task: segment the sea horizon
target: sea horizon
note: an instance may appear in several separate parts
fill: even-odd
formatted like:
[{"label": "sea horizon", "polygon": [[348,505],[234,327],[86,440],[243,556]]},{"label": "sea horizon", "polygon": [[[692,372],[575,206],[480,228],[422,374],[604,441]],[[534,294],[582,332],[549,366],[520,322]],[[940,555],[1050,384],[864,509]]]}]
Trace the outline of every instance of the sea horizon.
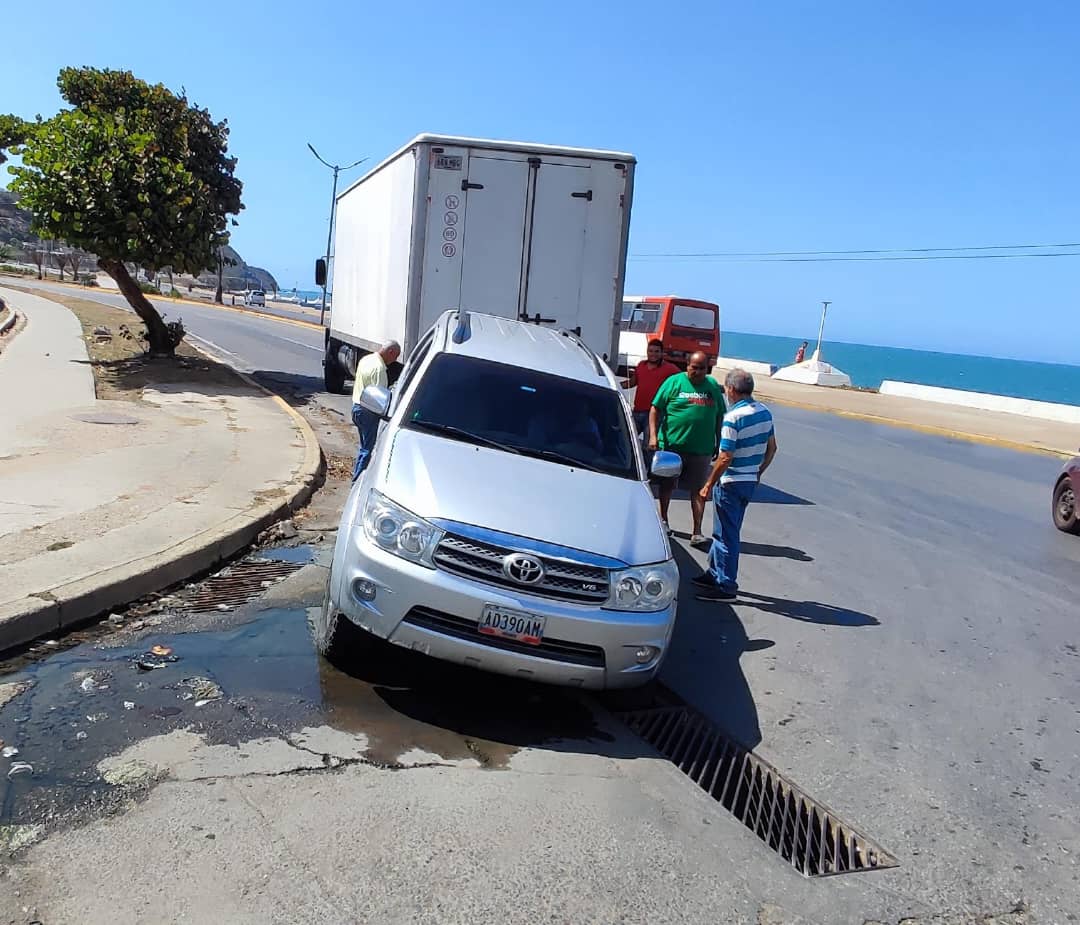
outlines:
[{"label": "sea horizon", "polygon": [[[940,351],[825,340],[822,347],[822,358],[850,376],[854,386],[878,389],[882,381],[891,380],[1041,401],[1080,406],[1080,365]],[[792,364],[797,348],[808,339],[807,359],[816,347],[816,339],[731,331],[721,333],[721,354],[726,357],[769,363],[780,367]]]}]

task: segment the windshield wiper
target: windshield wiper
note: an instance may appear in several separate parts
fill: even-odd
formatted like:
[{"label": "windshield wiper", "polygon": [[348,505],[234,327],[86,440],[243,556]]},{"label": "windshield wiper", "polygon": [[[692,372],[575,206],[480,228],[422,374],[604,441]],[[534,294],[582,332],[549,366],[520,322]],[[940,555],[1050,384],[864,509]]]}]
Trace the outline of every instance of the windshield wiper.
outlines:
[{"label": "windshield wiper", "polygon": [[444,434],[453,438],[482,445],[520,455],[522,451],[518,448],[451,425],[422,420],[408,421],[408,426],[434,433]]},{"label": "windshield wiper", "polygon": [[528,454],[548,459],[568,465],[594,472],[606,474],[606,470],[600,468],[592,465],[572,456],[548,449],[541,450],[529,450]]}]

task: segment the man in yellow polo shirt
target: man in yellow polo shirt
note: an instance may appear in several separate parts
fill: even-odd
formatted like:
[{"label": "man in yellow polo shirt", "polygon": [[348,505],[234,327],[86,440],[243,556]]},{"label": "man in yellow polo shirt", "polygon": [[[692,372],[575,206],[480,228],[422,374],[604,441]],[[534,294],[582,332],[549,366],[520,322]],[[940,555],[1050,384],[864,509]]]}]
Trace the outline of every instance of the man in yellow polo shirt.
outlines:
[{"label": "man in yellow polo shirt", "polygon": [[367,354],[358,363],[354,382],[353,395],[352,419],[359,432],[359,445],[353,473],[353,482],[357,479],[367,466],[378,434],[379,417],[360,406],[360,398],[365,388],[371,386],[388,387],[387,367],[400,357],[400,345],[394,340],[384,345],[379,351]]}]

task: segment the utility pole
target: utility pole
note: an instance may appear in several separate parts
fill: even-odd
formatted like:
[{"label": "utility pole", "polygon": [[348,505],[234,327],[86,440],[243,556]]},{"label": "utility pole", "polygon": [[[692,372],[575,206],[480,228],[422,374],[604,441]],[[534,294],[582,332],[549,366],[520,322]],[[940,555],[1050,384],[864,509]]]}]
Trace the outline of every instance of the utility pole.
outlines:
[{"label": "utility pole", "polygon": [[823,332],[828,307],[831,303],[831,301],[822,301],[823,309],[819,329],[819,333],[817,343],[817,347],[813,359],[817,360],[821,359],[820,353],[822,344]]},{"label": "utility pole", "polygon": [[[327,270],[327,279],[329,279],[330,265],[330,255],[336,207],[336,191],[339,172],[351,169],[364,162],[368,158],[362,158],[347,166],[333,165],[321,157],[312,144],[308,142],[308,147],[318,160],[333,171],[333,183],[332,198],[325,259]],[[325,281],[322,286],[322,291],[320,317],[320,325],[324,325],[326,307],[327,287]]]}]

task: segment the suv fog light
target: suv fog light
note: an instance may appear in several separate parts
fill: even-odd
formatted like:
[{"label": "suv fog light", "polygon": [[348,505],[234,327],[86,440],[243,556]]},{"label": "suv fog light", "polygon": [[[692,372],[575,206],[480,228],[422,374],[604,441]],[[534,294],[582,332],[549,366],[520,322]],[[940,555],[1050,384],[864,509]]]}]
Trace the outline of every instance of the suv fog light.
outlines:
[{"label": "suv fog light", "polygon": [[353,581],[352,586],[352,591],[355,598],[360,601],[365,602],[369,602],[375,599],[377,591],[375,583],[367,579],[359,578]]},{"label": "suv fog light", "polygon": [[649,646],[640,646],[635,652],[635,660],[640,664],[647,664],[656,658],[660,651],[657,647]]}]

